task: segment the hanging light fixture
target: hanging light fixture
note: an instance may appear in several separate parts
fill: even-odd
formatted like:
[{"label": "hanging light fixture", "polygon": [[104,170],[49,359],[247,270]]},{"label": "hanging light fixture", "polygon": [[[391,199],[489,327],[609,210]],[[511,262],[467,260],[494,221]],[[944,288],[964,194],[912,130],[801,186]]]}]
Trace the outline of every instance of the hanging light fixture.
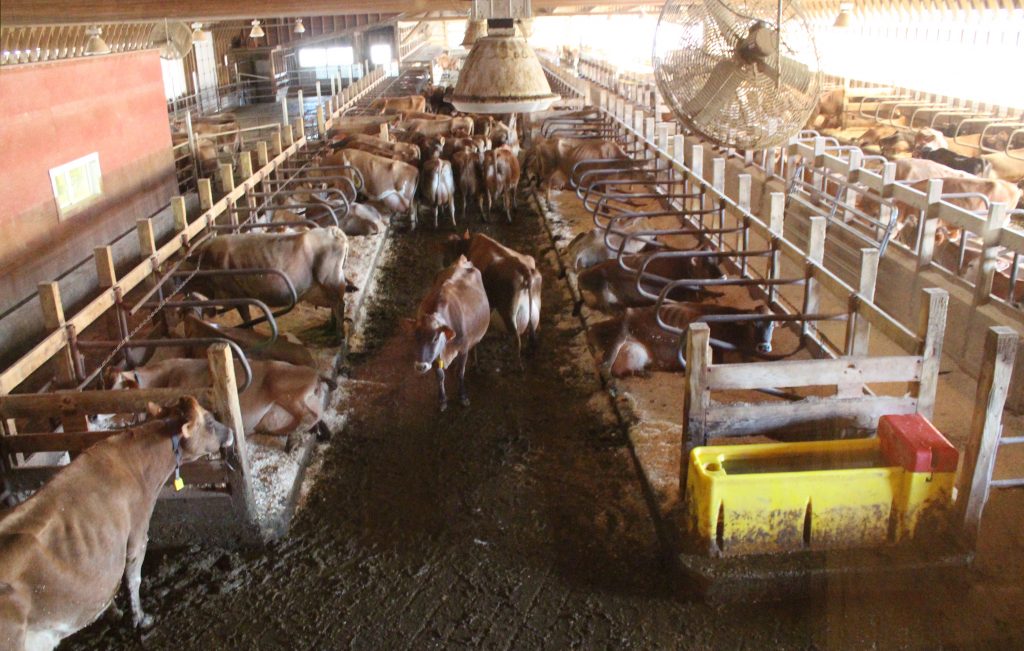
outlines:
[{"label": "hanging light fixture", "polygon": [[464,39],[460,44],[465,48],[471,48],[477,39],[487,35],[487,22],[484,20],[471,19],[467,23]]},{"label": "hanging light fixture", "polygon": [[483,0],[474,0],[473,12],[475,16],[487,19],[487,35],[476,39],[463,65],[451,102],[458,111],[481,113],[514,113],[546,110],[559,96],[553,93],[538,59],[524,37],[516,35],[516,21],[530,18],[530,0],[505,4],[493,10],[491,3]]},{"label": "hanging light fixture", "polygon": [[252,28],[250,32],[249,37],[253,39],[263,38],[265,34],[260,24],[260,20],[254,19],[251,24],[252,24]]},{"label": "hanging light fixture", "polygon": [[109,54],[111,51],[109,47],[101,37],[102,30],[98,26],[94,26],[87,29],[86,33],[89,37],[84,51],[84,55],[100,55]]},{"label": "hanging light fixture", "polygon": [[294,22],[293,33],[296,34],[303,34],[306,30],[303,24],[303,18],[296,18]]},{"label": "hanging light fixture", "polygon": [[840,3],[840,9],[833,26],[837,28],[845,28],[850,26],[852,22],[852,10],[853,6],[852,3]]},{"label": "hanging light fixture", "polygon": [[195,22],[191,24],[193,41],[201,41],[208,40],[209,36],[209,32],[203,31],[201,22]]}]

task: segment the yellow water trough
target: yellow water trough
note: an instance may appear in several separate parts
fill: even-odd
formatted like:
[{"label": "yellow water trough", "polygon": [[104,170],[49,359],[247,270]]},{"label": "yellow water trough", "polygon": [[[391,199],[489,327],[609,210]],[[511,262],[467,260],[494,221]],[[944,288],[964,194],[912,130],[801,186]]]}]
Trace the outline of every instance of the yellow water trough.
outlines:
[{"label": "yellow water trough", "polygon": [[949,519],[957,462],[957,450],[925,419],[917,414],[881,417],[877,438],[815,442],[699,447],[691,452],[687,477],[687,528],[691,539],[713,556],[775,553],[830,548],[851,548],[901,543],[938,528]]}]

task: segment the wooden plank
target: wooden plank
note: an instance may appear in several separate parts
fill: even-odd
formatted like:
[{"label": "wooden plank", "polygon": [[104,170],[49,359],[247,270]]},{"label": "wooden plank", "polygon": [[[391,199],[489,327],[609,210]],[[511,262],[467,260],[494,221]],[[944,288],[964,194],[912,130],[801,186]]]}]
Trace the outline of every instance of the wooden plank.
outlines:
[{"label": "wooden plank", "polygon": [[708,407],[710,403],[710,390],[708,386],[708,368],[711,363],[710,328],[707,323],[693,323],[689,329],[686,342],[686,360],[687,364],[684,412],[683,417],[682,450],[679,473],[681,490],[686,486],[689,452],[696,447],[707,443],[707,433]]},{"label": "wooden plank", "polygon": [[833,359],[789,360],[733,364],[714,364],[708,371],[708,385],[711,390],[734,390],[779,387],[832,386],[848,383],[916,382],[920,380],[922,363],[921,358],[914,356],[885,356],[881,357],[848,357]]},{"label": "wooden plank", "polygon": [[912,397],[865,396],[853,398],[810,398],[796,402],[735,403],[726,404],[712,403],[708,410],[707,437],[754,435],[799,424],[829,421],[833,419],[865,429],[874,429],[880,416],[887,414],[905,414],[914,413],[917,403]]},{"label": "wooden plank", "polygon": [[[819,283],[814,274],[816,268],[823,268],[824,251],[827,222],[823,216],[813,216],[809,218],[810,224],[810,230],[808,244],[807,260],[812,264],[807,264],[806,279],[804,290],[803,314],[813,314],[818,312],[821,300]],[[817,329],[813,321],[804,321],[802,325],[802,331],[804,335],[809,335]]]},{"label": "wooden plank", "polygon": [[994,278],[997,271],[997,259],[1000,252],[999,243],[1001,232],[1008,223],[1008,217],[1007,206],[1002,203],[993,203],[990,208],[988,218],[984,225],[982,235],[982,248],[981,255],[978,261],[978,273],[975,283],[974,306],[983,305],[990,302]]},{"label": "wooden plank", "polygon": [[88,391],[60,391],[42,394],[20,394],[0,396],[0,414],[7,418],[20,418],[61,413],[103,414],[116,413],[143,413],[149,402],[165,405],[171,404],[185,395],[192,395],[204,406],[210,407],[215,403],[212,389],[195,389],[161,388],[156,389]]},{"label": "wooden plank", "polygon": [[[858,294],[861,300],[873,302],[875,294],[879,257],[879,252],[877,248],[870,247],[861,249],[859,286],[858,287]],[[847,353],[854,356],[863,356],[868,354],[871,328],[870,321],[854,312],[852,322],[853,332],[850,350]]]},{"label": "wooden plank", "polygon": [[962,469],[957,482],[958,495],[957,506],[964,536],[971,546],[975,547],[980,530],[983,511],[987,501],[1002,430],[1003,409],[1011,380],[1019,339],[1017,332],[1006,326],[991,327],[986,335],[983,364],[979,376],[974,410],[969,437],[964,453]]},{"label": "wooden plank", "polygon": [[238,397],[238,391],[231,349],[224,343],[212,345],[207,352],[211,375],[214,381],[215,412],[223,423],[231,427],[234,433],[234,443],[232,447],[235,469],[231,479],[233,487],[233,500],[237,516],[247,523],[255,524],[256,516],[245,432]]},{"label": "wooden plank", "polygon": [[188,224],[185,198],[181,196],[176,196],[171,198],[171,206],[173,214],[174,226],[174,230],[182,231],[186,229]]},{"label": "wooden plank", "polygon": [[919,351],[923,361],[920,382],[918,386],[918,412],[930,419],[932,417],[937,389],[948,306],[948,292],[938,288],[925,288],[923,292],[923,298],[920,316],[918,335],[922,342]]},{"label": "wooden plank", "polygon": [[912,354],[918,354],[921,342],[913,332],[892,318],[874,303],[861,300],[858,305],[858,318],[862,317],[869,323],[880,330],[882,334],[890,339],[897,345],[905,351]]},{"label": "wooden plank", "polygon": [[[181,466],[181,474],[186,483],[186,488],[179,497],[188,497],[189,486],[201,485],[220,484],[226,483],[227,475],[227,470],[222,461],[216,460],[199,460]],[[5,473],[5,480],[9,481],[11,490],[36,490],[49,481],[59,472],[68,466],[47,466],[14,468]],[[162,492],[161,497],[165,496]]]},{"label": "wooden plank", "polygon": [[204,212],[210,210],[214,204],[212,192],[212,185],[209,178],[200,178],[197,183],[199,199],[200,199],[200,207]]},{"label": "wooden plank", "polygon": [[0,437],[0,448],[7,453],[27,453],[60,451],[79,452],[106,438],[121,433],[120,431],[83,431],[79,432],[41,433],[21,433],[16,436]]},{"label": "wooden plank", "polygon": [[[44,326],[47,330],[63,333],[66,340],[67,336],[65,318],[59,286],[56,282],[39,283],[38,291]],[[60,349],[56,359],[55,379],[58,386],[64,388],[74,386],[77,382],[73,352],[68,344]],[[70,429],[77,431],[87,429],[84,419],[77,418],[68,423]]]}]

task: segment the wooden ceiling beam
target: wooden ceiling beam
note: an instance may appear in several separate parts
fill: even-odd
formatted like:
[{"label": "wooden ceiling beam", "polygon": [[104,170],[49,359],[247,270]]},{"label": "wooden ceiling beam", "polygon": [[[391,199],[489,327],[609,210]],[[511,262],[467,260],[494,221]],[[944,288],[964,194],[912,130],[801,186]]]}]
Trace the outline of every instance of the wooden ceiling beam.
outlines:
[{"label": "wooden ceiling beam", "polygon": [[[212,22],[217,20],[265,18],[283,16],[304,16],[441,11],[468,12],[468,2],[457,0],[316,0],[224,0],[216,2],[205,0],[180,0],[174,3],[163,0],[132,0],[128,2],[108,0],[4,0],[0,4],[0,20],[4,27],[39,25],[135,22],[150,22],[166,18],[175,20]],[[533,0],[533,9],[590,6],[595,4],[594,0]],[[636,0],[601,0],[601,4],[607,6],[641,6],[660,5],[660,2],[640,2]]]}]

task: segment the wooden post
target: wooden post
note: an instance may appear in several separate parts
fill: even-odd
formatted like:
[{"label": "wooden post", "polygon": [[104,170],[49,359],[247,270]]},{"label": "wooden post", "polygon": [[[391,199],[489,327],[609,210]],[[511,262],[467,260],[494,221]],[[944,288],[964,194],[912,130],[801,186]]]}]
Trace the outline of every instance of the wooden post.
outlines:
[{"label": "wooden post", "polygon": [[217,417],[234,431],[234,443],[232,447],[235,469],[232,475],[232,500],[239,515],[248,525],[255,526],[256,521],[255,506],[251,482],[251,473],[248,459],[246,438],[238,398],[238,390],[232,353],[227,344],[222,343],[212,345],[207,352],[216,403]]},{"label": "wooden post", "polygon": [[152,219],[137,219],[137,231],[141,252],[144,257],[151,258],[156,254],[157,248],[155,238],[155,234]]},{"label": "wooden post", "polygon": [[[780,256],[775,238],[782,238],[784,234],[785,200],[785,194],[781,192],[773,192],[770,196],[769,230],[772,235],[771,247],[772,253],[769,258],[769,263],[767,276],[771,279],[777,279],[781,273]],[[771,284],[768,288],[768,296],[770,304],[776,300],[777,287]]]},{"label": "wooden post", "polygon": [[[736,225],[743,224],[743,230],[737,234],[736,247],[739,251],[747,251],[749,247],[749,216],[751,208],[751,198],[752,178],[750,174],[739,174],[738,178],[737,201],[742,213],[738,215],[734,221]],[[741,276],[746,276],[747,270],[747,259],[745,255],[739,259],[739,264]]]},{"label": "wooden post", "polygon": [[[990,206],[988,218],[981,235],[982,241],[982,249],[980,258],[978,262],[978,272],[975,282],[974,305],[983,305],[990,302],[994,277],[997,271],[996,266],[999,250],[1000,235],[1008,220],[1007,206],[1002,203],[994,203]],[[1013,290],[1010,290],[1009,296],[1012,302]]]},{"label": "wooden post", "polygon": [[197,184],[201,210],[205,212],[211,209],[213,205],[212,185],[209,178],[201,178]]},{"label": "wooden post", "polygon": [[[693,200],[692,204],[698,210],[703,210],[703,184],[700,182],[704,179],[703,174],[703,163],[704,161],[702,145],[693,145],[691,148],[691,158],[689,166],[696,181],[691,183],[686,192],[691,193],[701,190],[701,196]],[[700,215],[699,220],[702,227],[704,226],[704,216]]]},{"label": "wooden post", "polygon": [[[38,294],[42,311],[44,327],[49,331],[57,331],[65,329],[66,323],[59,287],[56,282],[47,282],[38,284]],[[63,346],[54,357],[56,364],[55,380],[59,388],[72,388],[77,384],[76,363],[70,343]],[[86,415],[81,413],[67,416],[62,415],[62,423],[66,431],[87,431],[88,425]]]},{"label": "wooden post", "polygon": [[270,160],[267,142],[262,140],[257,142],[257,163],[260,169],[261,169],[268,165]]},{"label": "wooden post", "polygon": [[972,549],[975,547],[980,530],[983,511],[987,500],[1001,435],[1003,410],[1014,366],[1019,337],[1011,327],[997,326],[989,329],[986,335],[983,363],[979,376],[974,410],[969,437],[964,453],[962,468],[957,481],[957,508],[962,524],[964,537]]},{"label": "wooden post", "polygon": [[921,219],[919,225],[919,234],[920,248],[918,252],[918,258],[917,267],[919,271],[926,269],[932,261],[934,254],[935,238],[938,222],[936,213],[941,197],[943,183],[942,179],[931,179],[927,181],[926,198],[926,207],[921,210]]},{"label": "wooden post", "polygon": [[918,334],[922,341],[919,353],[922,357],[921,378],[917,393],[917,412],[930,419],[933,413],[937,388],[948,305],[948,292],[938,288],[925,288],[920,315]]},{"label": "wooden post", "polygon": [[292,128],[293,142],[305,138],[305,133],[304,118],[296,118],[293,123]]},{"label": "wooden post", "polygon": [[318,104],[316,110],[317,132],[318,136],[322,139],[325,137],[327,129],[326,126],[326,121],[323,104]]},{"label": "wooden post", "polygon": [[[725,229],[725,214],[723,197],[725,196],[725,170],[726,160],[721,157],[712,158],[712,187],[722,196],[714,196],[712,205],[719,207],[719,217],[717,227],[714,223],[714,219],[712,219],[712,226],[721,229]],[[718,248],[722,250],[724,241],[724,234],[720,232],[717,235]]]},{"label": "wooden post", "polygon": [[[229,163],[220,164],[220,171],[222,187],[225,195],[233,191],[235,187],[233,168]],[[229,222],[234,225],[238,225],[238,215],[233,211],[228,211]],[[233,206],[235,202],[230,202],[229,207]]]},{"label": "wooden post", "polygon": [[[817,313],[820,302],[820,291],[819,284],[815,277],[815,265],[823,266],[826,229],[826,218],[821,216],[811,216],[810,221],[810,231],[808,245],[808,262],[806,266],[803,310],[805,314]],[[802,331],[804,335],[810,334],[811,330],[817,328],[813,322],[804,320],[802,324]]]},{"label": "wooden post", "polygon": [[289,124],[289,119],[287,93],[281,98],[282,121],[282,125],[286,125]]},{"label": "wooden post", "polygon": [[686,346],[685,400],[683,417],[684,429],[681,445],[680,472],[680,496],[685,495],[689,455],[693,448],[707,444],[707,413],[710,402],[710,390],[708,386],[708,368],[711,362],[710,331],[708,324],[698,322],[691,325],[687,333]]},{"label": "wooden post", "polygon": [[270,154],[275,158],[282,153],[283,149],[282,144],[282,131],[279,130],[271,134]]},{"label": "wooden post", "polygon": [[[877,248],[869,247],[861,249],[860,274],[858,293],[860,299],[870,302],[874,301],[879,260],[879,252]],[[869,321],[855,312],[851,317],[854,330],[848,352],[852,356],[868,356],[871,326]]]},{"label": "wooden post", "polygon": [[171,198],[171,204],[173,216],[174,229],[178,231],[184,231],[188,225],[185,198],[181,196],[176,196]]},{"label": "wooden post", "polygon": [[[98,286],[102,289],[108,289],[115,286],[117,280],[116,269],[111,245],[94,248],[94,258],[97,272]],[[116,305],[106,311],[105,319],[106,323],[105,328],[111,340],[120,340],[122,336],[119,325],[119,316],[118,312],[121,308]]]}]

